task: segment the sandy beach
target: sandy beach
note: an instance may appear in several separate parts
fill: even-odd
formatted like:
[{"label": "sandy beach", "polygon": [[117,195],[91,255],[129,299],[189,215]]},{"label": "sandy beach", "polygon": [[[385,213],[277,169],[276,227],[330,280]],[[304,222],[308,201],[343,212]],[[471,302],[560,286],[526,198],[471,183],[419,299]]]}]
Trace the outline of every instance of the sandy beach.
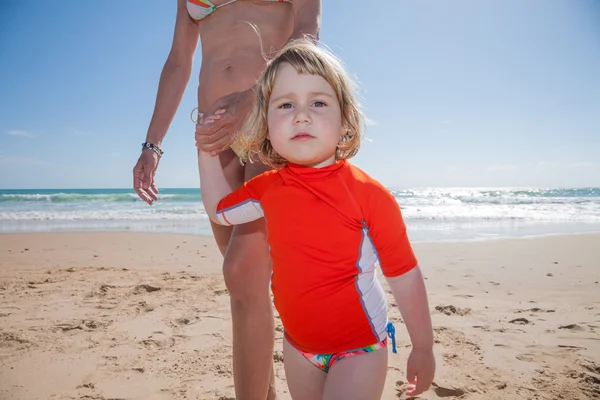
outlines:
[{"label": "sandy beach", "polygon": [[[221,274],[221,257],[211,237],[166,234],[106,233],[0,234],[0,399],[54,399],[234,399],[231,363],[231,332],[228,295]],[[434,386],[422,399],[600,399],[600,234],[586,234],[535,238],[451,243],[418,243],[414,246],[427,281],[435,331],[438,368]],[[397,326],[399,354],[391,354],[384,399],[404,398],[406,358],[410,349],[406,331],[389,292],[390,318]],[[280,398],[289,399],[283,368],[281,347],[282,327],[278,322],[274,359]]]}]

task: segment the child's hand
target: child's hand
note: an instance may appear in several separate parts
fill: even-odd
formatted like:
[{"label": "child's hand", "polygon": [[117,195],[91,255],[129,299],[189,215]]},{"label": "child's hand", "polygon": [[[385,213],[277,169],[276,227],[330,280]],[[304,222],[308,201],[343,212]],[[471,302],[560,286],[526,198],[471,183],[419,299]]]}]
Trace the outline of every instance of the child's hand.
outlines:
[{"label": "child's hand", "polygon": [[407,362],[407,378],[409,385],[406,394],[408,396],[416,396],[428,390],[430,387],[434,377],[435,369],[435,360],[432,349],[423,349],[413,348]]}]

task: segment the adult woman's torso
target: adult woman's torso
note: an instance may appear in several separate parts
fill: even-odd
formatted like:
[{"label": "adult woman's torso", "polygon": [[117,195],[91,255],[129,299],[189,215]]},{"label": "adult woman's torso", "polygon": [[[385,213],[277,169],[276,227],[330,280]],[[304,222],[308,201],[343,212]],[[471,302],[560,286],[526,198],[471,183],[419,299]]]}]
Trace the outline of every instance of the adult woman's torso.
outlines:
[{"label": "adult woman's torso", "polygon": [[218,7],[207,16],[199,20],[198,24],[202,51],[202,62],[200,71],[198,91],[198,109],[205,109],[220,97],[231,93],[245,90],[252,86],[266,65],[264,54],[282,49],[293,30],[294,20],[292,6],[289,2],[283,2],[259,0],[239,0],[220,7],[229,0],[213,0],[213,4]]}]

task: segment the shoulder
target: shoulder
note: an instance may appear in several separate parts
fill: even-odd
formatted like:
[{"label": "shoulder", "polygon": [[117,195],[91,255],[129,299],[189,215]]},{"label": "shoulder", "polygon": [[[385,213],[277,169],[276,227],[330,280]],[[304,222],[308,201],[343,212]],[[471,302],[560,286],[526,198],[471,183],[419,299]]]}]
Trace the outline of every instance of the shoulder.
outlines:
[{"label": "shoulder", "polygon": [[281,179],[279,174],[279,170],[270,170],[262,173],[251,178],[246,182],[249,184],[262,184],[272,182],[274,182]]},{"label": "shoulder", "polygon": [[387,188],[377,180],[361,169],[349,163],[347,163],[347,179],[350,189],[356,194],[362,194],[370,196],[392,196]]},{"label": "shoulder", "polygon": [[256,192],[264,193],[275,184],[282,181],[278,170],[269,170],[258,175],[248,180],[244,185],[251,191]]}]

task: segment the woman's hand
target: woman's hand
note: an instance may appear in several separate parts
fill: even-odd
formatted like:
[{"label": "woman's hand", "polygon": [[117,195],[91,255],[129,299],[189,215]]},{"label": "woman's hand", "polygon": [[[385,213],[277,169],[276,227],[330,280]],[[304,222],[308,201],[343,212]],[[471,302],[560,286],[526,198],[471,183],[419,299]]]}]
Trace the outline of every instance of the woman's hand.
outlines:
[{"label": "woman's hand", "polygon": [[213,104],[210,109],[205,112],[200,113],[196,127],[195,139],[197,148],[214,156],[229,148],[233,142],[234,136],[241,128],[250,110],[253,98],[253,91],[250,89],[245,91],[232,93],[224,96],[216,100]]},{"label": "woman's hand", "polygon": [[134,189],[140,199],[152,206],[153,201],[158,200],[158,191],[154,180],[155,174],[159,161],[159,157],[153,150],[146,149],[142,150],[141,154],[133,170],[134,182]]}]

